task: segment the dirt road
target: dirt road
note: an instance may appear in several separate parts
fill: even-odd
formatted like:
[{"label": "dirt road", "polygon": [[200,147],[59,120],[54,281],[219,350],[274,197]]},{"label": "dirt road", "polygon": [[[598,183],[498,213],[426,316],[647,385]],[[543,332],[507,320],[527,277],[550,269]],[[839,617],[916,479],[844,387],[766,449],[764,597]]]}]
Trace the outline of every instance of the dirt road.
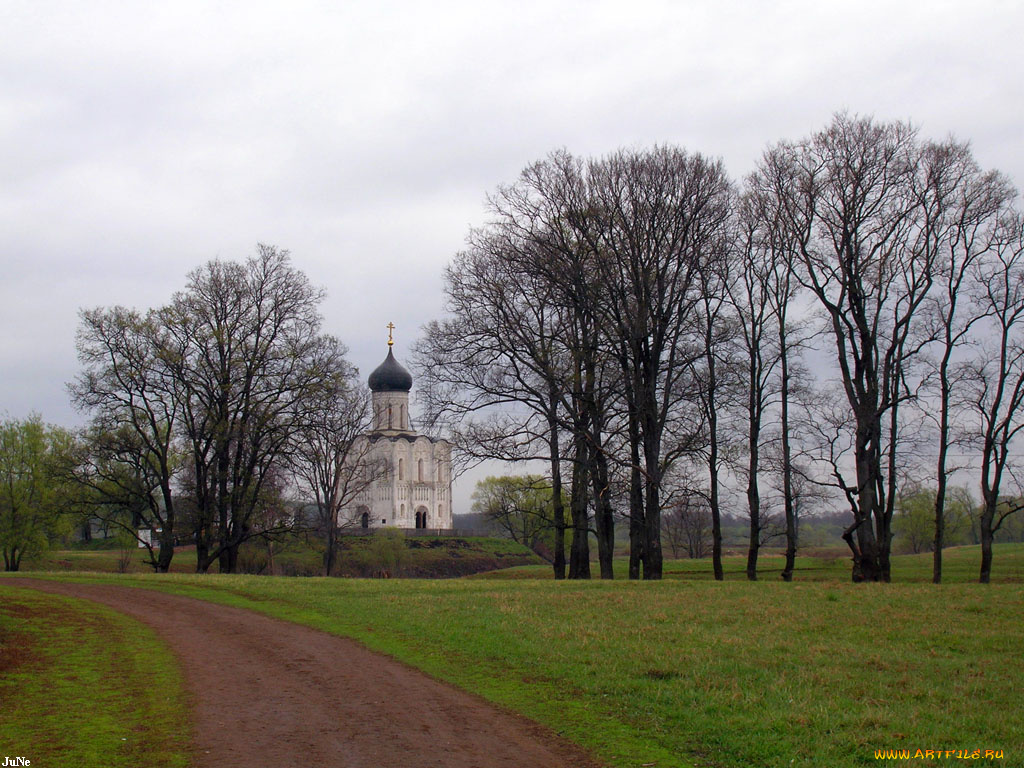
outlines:
[{"label": "dirt road", "polygon": [[179,658],[191,699],[194,727],[194,763],[197,767],[250,768],[257,766],[332,766],[355,768],[596,768],[600,765],[547,730],[346,639],[247,611],[142,589],[18,579],[4,583],[97,601],[131,616],[154,628]]}]

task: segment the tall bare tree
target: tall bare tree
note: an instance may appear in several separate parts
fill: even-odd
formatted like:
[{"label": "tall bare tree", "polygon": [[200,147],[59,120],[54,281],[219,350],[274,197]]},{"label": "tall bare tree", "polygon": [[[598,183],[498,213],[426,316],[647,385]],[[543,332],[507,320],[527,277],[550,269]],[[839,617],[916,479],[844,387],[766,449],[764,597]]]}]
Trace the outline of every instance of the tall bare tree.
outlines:
[{"label": "tall bare tree", "polygon": [[[798,236],[807,229],[799,212],[788,208],[788,184],[795,176],[790,151],[773,150],[766,153],[758,170],[747,178],[740,220],[741,233],[752,264],[761,265],[753,271],[757,278],[752,284],[762,298],[773,324],[774,343],[769,341],[766,332],[762,342],[775,352],[778,371],[778,466],[786,527],[786,562],[781,576],[784,581],[792,580],[798,541],[798,524],[793,457],[792,410],[795,366],[806,339],[801,323],[793,319],[799,312],[793,307],[799,284],[794,272],[798,264]],[[751,369],[768,373],[767,366],[759,363],[765,356],[759,351],[751,357]],[[760,328],[761,322],[751,320],[751,328]],[[756,405],[762,398],[752,398],[751,403]]]},{"label": "tall bare tree", "polygon": [[[537,239],[532,233],[543,222],[517,222],[517,206],[503,203],[500,196],[491,203],[499,220],[492,230],[471,233],[469,249],[458,256],[445,274],[450,317],[427,325],[425,339],[414,348],[428,420],[447,422],[453,440],[464,456],[515,461],[545,458],[551,467],[552,504],[555,529],[554,577],[565,578],[565,513],[562,492],[562,478],[565,387],[563,343],[560,338],[564,315],[553,286],[525,267],[536,258]],[[573,520],[574,557],[590,558],[585,546],[588,533],[584,508],[584,521]]]},{"label": "tall bare tree", "polygon": [[457,345],[484,364],[464,367],[482,372],[469,388],[485,397],[467,399],[473,408],[511,402],[526,404],[547,426],[553,448],[561,432],[569,438],[573,478],[570,506],[574,534],[569,574],[586,577],[590,570],[587,552],[588,508],[594,508],[602,575],[610,578],[613,537],[612,477],[618,467],[630,471],[631,576],[638,577],[642,561],[645,578],[661,578],[659,487],[662,475],[681,450],[669,425],[676,419],[674,406],[693,393],[680,385],[690,374],[689,365],[698,355],[694,333],[697,269],[724,255],[732,189],[720,164],[675,149],[660,148],[647,152],[625,152],[586,162],[561,151],[525,169],[517,183],[502,188],[490,199],[493,222],[471,237],[471,248],[449,272],[449,293],[457,324],[431,327],[431,334],[450,339],[459,334]]},{"label": "tall bare tree", "polygon": [[774,248],[770,224],[763,222],[767,211],[759,203],[757,196],[747,193],[741,200],[738,222],[738,249],[744,254],[734,279],[727,280],[726,285],[738,330],[736,335],[741,354],[745,391],[745,420],[747,427],[746,493],[750,528],[746,573],[749,580],[757,580],[757,563],[762,535],[762,497],[759,480],[762,469],[761,456],[764,438],[763,433],[767,411],[774,404],[778,387],[776,373],[782,358],[776,314],[780,305],[788,304],[788,297],[777,296],[780,265],[778,251]]},{"label": "tall bare tree", "polygon": [[924,412],[935,420],[937,431],[936,493],[934,498],[933,563],[933,583],[941,583],[942,554],[946,538],[945,506],[950,469],[948,465],[950,448],[964,442],[954,431],[954,413],[963,403],[963,398],[953,396],[964,387],[961,377],[965,369],[955,363],[958,351],[972,340],[972,331],[982,316],[993,309],[990,303],[974,301],[978,292],[973,282],[978,275],[979,264],[993,249],[1003,216],[1016,193],[1008,181],[998,173],[981,171],[966,144],[948,141],[925,147],[918,203],[926,225],[920,229],[921,247],[934,251],[937,268],[936,287],[927,306],[936,358],[931,361],[931,372]]},{"label": "tall bare tree", "polygon": [[[980,300],[987,312],[977,343],[977,353],[969,364],[968,376],[972,387],[971,402],[978,420],[977,439],[980,444],[982,508],[979,521],[982,556],[979,580],[983,583],[990,582],[994,535],[1007,518],[1022,508],[1020,500],[1024,485],[1017,481],[1011,450],[1013,443],[1024,429],[1024,217],[1017,215],[1005,219],[995,246],[979,268],[978,281],[981,292]],[[1006,480],[1014,482],[1014,498],[1003,497]]]},{"label": "tall bare tree", "polygon": [[370,397],[365,387],[356,380],[357,371],[350,366],[343,366],[325,380],[317,390],[310,393],[305,404],[296,415],[297,427],[289,454],[292,471],[300,486],[312,493],[316,509],[316,527],[324,539],[324,576],[331,576],[337,560],[339,532],[345,528],[360,525],[361,521],[353,516],[343,517],[342,510],[353,503],[377,480],[385,476],[388,470],[386,462],[375,456],[372,443],[365,437],[370,421]]},{"label": "tall bare tree", "polygon": [[[630,515],[633,527],[643,531],[642,569],[645,580],[662,578],[661,523],[661,489],[663,476],[682,451],[693,447],[688,439],[667,443],[676,407],[694,395],[686,385],[694,361],[700,358],[698,318],[701,299],[701,277],[727,258],[733,189],[721,163],[676,148],[660,147],[646,152],[621,152],[590,164],[591,202],[583,212],[569,211],[570,222],[578,221],[582,239],[593,248],[603,293],[597,305],[611,355],[620,366],[634,463]],[[637,576],[631,561],[631,576]]]},{"label": "tall bare tree", "polygon": [[246,540],[282,529],[282,519],[272,515],[265,526],[259,523],[267,482],[281,473],[300,410],[324,380],[345,366],[337,340],[321,334],[318,306],[323,294],[290,264],[288,252],[260,244],[257,254],[243,264],[214,260],[189,274],[188,284],[158,316],[167,332],[162,355],[173,374],[180,411],[179,421],[188,458],[194,506],[194,520],[198,570],[205,571],[217,560],[222,572],[235,572],[239,548]]},{"label": "tall bare tree", "polygon": [[[735,277],[719,264],[715,263],[701,267],[698,281],[700,297],[695,315],[700,340],[696,347],[701,353],[693,362],[698,398],[705,420],[707,445],[705,453],[708,473],[708,494],[707,501],[712,523],[711,528],[713,571],[715,580],[724,580],[722,537],[722,474],[726,464],[723,449],[723,436],[728,430],[724,420],[735,391],[736,366],[727,363],[736,319],[729,306],[729,283]],[[750,507],[752,527],[758,525],[759,502]],[[756,462],[757,445],[751,447],[751,460]],[[756,493],[756,475],[752,482]]]},{"label": "tall bare tree", "polygon": [[[773,150],[786,155],[790,176],[782,190],[783,209],[800,251],[800,282],[813,294],[826,317],[853,426],[854,480],[841,480],[855,520],[843,535],[853,554],[853,580],[890,580],[891,519],[895,500],[900,405],[911,396],[907,384],[908,367],[918,349],[916,318],[935,277],[934,253],[919,245],[920,210],[915,206],[920,166],[920,146],[911,127],[898,123],[880,124],[839,114],[828,128],[799,145],[783,145]],[[833,463],[833,469],[845,475],[844,467]]]}]

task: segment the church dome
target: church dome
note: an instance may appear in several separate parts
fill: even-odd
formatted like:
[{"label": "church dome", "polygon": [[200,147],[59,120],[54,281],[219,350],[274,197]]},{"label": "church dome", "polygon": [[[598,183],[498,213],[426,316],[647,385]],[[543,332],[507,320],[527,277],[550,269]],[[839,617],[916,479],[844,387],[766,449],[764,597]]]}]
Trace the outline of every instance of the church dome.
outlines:
[{"label": "church dome", "polygon": [[394,357],[392,351],[389,346],[388,355],[384,362],[369,375],[368,384],[372,392],[410,392],[412,385],[412,376]]}]

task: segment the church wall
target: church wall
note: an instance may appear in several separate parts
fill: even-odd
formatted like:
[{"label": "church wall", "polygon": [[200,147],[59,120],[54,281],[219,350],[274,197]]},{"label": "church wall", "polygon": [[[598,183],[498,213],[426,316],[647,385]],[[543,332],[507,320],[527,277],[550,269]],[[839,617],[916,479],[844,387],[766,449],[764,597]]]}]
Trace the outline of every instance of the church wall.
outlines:
[{"label": "church wall", "polygon": [[363,511],[368,512],[370,528],[389,526],[403,528],[415,528],[417,510],[425,509],[427,514],[427,528],[452,528],[452,517],[450,504],[451,462],[450,445],[444,441],[432,441],[424,436],[415,437],[380,437],[371,449],[373,458],[383,458],[390,468],[387,476],[377,481],[352,504],[338,515],[342,522],[352,521],[357,525]]}]

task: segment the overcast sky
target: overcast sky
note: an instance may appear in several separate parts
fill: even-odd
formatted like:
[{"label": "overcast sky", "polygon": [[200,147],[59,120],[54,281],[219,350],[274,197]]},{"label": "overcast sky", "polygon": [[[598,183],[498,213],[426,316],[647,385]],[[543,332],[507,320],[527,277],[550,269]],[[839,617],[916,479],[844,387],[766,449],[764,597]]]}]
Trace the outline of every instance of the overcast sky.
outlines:
[{"label": "overcast sky", "polygon": [[837,110],[915,122],[925,136],[970,139],[980,162],[1024,184],[1023,8],[1020,2],[608,2],[424,3],[402,2],[266,3],[0,2],[0,414],[20,418],[37,411],[48,421],[74,426],[83,420],[70,406],[64,386],[77,372],[74,342],[78,308],[121,304],[145,309],[166,302],[192,269],[211,258],[244,259],[260,241],[291,250],[295,265],[326,290],[325,329],[342,339],[365,376],[386,356],[386,324],[393,320],[399,360],[425,323],[443,313],[442,272],[471,227],[483,223],[485,194],[555,148],[596,156],[623,147],[672,142],[722,159],[737,178],[750,171],[767,144],[820,130]]}]

